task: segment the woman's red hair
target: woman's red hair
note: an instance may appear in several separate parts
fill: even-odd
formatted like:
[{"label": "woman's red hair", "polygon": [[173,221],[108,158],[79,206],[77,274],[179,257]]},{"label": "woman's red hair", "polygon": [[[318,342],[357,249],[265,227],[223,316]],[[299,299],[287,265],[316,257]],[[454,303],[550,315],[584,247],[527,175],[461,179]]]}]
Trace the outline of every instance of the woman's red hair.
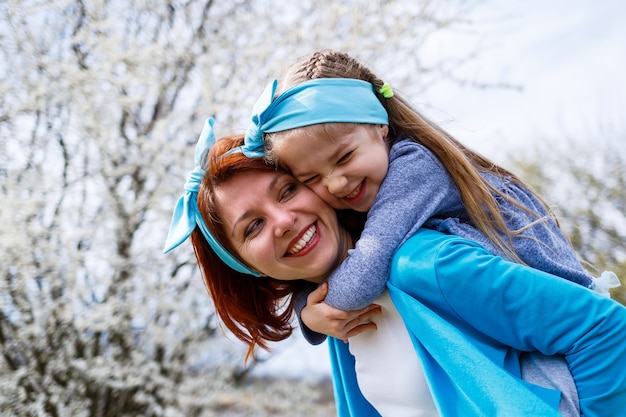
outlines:
[{"label": "woman's red hair", "polygon": [[[281,281],[266,277],[257,277],[237,272],[223,263],[208,244],[197,227],[191,236],[194,249],[204,282],[214,303],[216,312],[223,323],[237,338],[248,345],[246,360],[251,356],[256,345],[268,350],[267,342],[284,340],[292,334],[293,294],[311,285],[303,281]],[[243,136],[233,136],[219,139],[209,153],[205,176],[198,191],[198,205],[203,218],[209,230],[226,249],[243,262],[226,238],[216,211],[214,192],[223,182],[235,175],[245,172],[274,172],[278,169],[266,164],[262,158],[249,158],[238,152],[224,155],[230,150],[243,145]]]}]

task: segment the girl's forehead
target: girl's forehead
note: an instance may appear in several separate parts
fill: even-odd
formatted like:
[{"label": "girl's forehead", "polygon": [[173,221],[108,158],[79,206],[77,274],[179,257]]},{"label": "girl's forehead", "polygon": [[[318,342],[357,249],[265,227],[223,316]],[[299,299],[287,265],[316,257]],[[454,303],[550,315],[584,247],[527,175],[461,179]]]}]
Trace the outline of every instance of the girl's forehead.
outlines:
[{"label": "girl's forehead", "polygon": [[299,151],[309,152],[312,145],[316,149],[323,149],[336,146],[340,143],[351,133],[355,130],[355,125],[351,123],[329,123],[307,126],[298,128],[276,134],[271,139],[270,153],[274,161],[280,163],[281,158],[288,152]]},{"label": "girl's forehead", "polygon": [[336,138],[350,133],[354,131],[357,125],[353,123],[323,123],[325,124],[320,124],[308,126],[301,128],[303,130],[303,134],[307,134],[312,136],[325,137],[331,140]]},{"label": "girl's forehead", "polygon": [[292,143],[293,140],[297,140],[307,138],[325,139],[326,140],[333,141],[340,137],[350,133],[354,131],[357,125],[352,123],[321,123],[292,129],[285,131],[269,134],[268,139],[270,141],[273,148],[278,147],[282,144],[287,143]]}]

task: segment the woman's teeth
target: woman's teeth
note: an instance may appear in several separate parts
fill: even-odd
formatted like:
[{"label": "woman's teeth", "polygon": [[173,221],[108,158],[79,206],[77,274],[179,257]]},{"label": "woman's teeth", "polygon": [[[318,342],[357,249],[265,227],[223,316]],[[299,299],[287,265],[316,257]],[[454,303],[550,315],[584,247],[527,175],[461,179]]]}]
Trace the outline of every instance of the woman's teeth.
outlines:
[{"label": "woman's teeth", "polygon": [[297,243],[289,250],[289,255],[293,255],[297,253],[305,247],[312,239],[315,236],[316,232],[316,226],[312,225]]}]

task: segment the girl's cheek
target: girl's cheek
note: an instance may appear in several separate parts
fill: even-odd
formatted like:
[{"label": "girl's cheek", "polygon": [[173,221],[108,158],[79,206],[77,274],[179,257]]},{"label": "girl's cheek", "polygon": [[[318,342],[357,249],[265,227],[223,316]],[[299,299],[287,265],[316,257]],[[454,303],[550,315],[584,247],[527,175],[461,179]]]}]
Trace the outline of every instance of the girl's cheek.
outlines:
[{"label": "girl's cheek", "polygon": [[313,192],[315,193],[318,198],[322,199],[325,203],[330,205],[334,207],[337,204],[336,197],[329,192],[326,188],[325,186],[321,185],[314,188],[313,187]]}]

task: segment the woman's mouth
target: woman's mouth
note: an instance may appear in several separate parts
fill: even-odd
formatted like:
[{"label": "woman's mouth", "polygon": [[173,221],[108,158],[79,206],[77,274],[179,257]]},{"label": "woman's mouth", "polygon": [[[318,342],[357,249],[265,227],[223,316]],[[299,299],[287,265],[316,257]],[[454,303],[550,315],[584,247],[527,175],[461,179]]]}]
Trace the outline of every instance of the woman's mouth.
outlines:
[{"label": "woman's mouth", "polygon": [[298,254],[310,247],[314,241],[317,236],[317,228],[316,224],[312,224],[297,241],[287,252],[288,255],[291,256]]}]

